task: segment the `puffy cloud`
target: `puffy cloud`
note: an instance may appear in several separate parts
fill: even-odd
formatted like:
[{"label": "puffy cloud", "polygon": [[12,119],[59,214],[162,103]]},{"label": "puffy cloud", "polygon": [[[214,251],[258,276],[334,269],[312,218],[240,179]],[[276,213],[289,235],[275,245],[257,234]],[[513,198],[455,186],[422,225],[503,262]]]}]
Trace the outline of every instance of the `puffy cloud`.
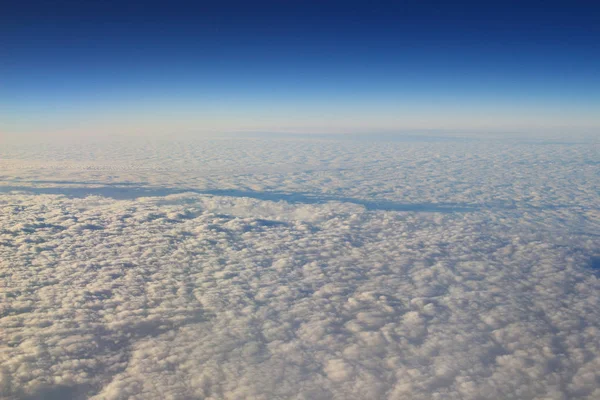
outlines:
[{"label": "puffy cloud", "polygon": [[[189,193],[122,199],[105,196],[70,196],[16,192],[0,194],[0,397],[12,399],[65,398],[124,399],[183,398],[272,399],[388,398],[395,399],[597,398],[600,394],[600,280],[587,263],[600,246],[597,221],[596,165],[587,163],[589,149],[566,147],[542,151],[534,146],[502,146],[493,152],[484,145],[428,149],[419,144],[387,146],[347,142],[335,153],[333,146],[302,143],[293,151],[284,144],[264,150],[265,160],[282,160],[287,153],[299,163],[314,160],[313,171],[300,170],[290,164],[286,172],[265,172],[258,157],[247,156],[248,165],[260,171],[244,177],[229,177],[227,168],[220,175],[233,186],[246,181],[245,192],[259,192],[272,184],[282,192],[300,191],[338,200],[318,202],[254,198],[233,193],[229,196]],[[375,196],[396,202],[479,204],[466,212],[423,212],[374,209],[342,199]],[[519,178],[517,158],[529,154],[528,167]],[[66,189],[69,183],[44,183],[44,187]],[[78,172],[88,182],[97,170]],[[177,165],[182,179],[194,174]],[[109,156],[97,150],[95,162]],[[314,161],[328,156],[326,164]],[[515,172],[513,181],[505,171]],[[497,166],[483,167],[492,160]]]}]

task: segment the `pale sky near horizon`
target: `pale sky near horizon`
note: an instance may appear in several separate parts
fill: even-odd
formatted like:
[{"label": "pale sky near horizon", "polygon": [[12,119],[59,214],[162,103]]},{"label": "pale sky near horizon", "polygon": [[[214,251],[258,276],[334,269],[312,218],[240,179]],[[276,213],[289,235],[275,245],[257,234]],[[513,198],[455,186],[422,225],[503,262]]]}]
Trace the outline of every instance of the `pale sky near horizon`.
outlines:
[{"label": "pale sky near horizon", "polygon": [[553,6],[537,2],[501,5],[490,3],[462,7],[405,2],[392,5],[381,2],[357,5],[351,2],[240,4],[204,5],[145,3],[125,7],[64,1],[48,6],[25,7],[12,4],[0,18],[0,46],[4,61],[0,66],[0,133],[4,135],[37,134],[41,135],[154,134],[259,130],[283,132],[326,133],[435,129],[530,132],[556,131],[596,133],[600,127],[600,40],[599,7],[587,3]]}]

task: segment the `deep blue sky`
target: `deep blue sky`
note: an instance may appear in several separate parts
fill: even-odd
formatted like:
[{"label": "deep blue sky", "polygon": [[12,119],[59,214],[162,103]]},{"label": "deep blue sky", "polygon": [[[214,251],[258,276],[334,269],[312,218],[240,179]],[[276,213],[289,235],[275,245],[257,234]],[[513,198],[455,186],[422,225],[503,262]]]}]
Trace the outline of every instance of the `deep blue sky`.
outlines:
[{"label": "deep blue sky", "polygon": [[3,133],[34,132],[48,134],[59,132],[103,133],[253,130],[316,132],[423,129],[507,130],[511,131],[600,129],[600,3],[596,2],[442,2],[408,1],[389,2],[283,1],[265,2],[101,2],[47,1],[4,4],[0,18],[0,128]]}]

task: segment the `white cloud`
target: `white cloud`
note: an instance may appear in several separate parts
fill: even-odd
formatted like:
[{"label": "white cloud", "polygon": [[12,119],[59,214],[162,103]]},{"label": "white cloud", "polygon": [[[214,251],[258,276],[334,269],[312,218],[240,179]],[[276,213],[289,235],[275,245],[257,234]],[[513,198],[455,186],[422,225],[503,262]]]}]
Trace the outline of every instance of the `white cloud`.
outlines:
[{"label": "white cloud", "polygon": [[[121,200],[102,196],[74,197],[17,192],[0,194],[0,398],[90,398],[98,399],[207,398],[295,398],[486,399],[507,398],[556,399],[600,397],[600,280],[585,264],[599,247],[598,229],[597,165],[585,164],[594,148],[561,146],[553,148],[508,145],[492,148],[473,143],[427,147],[420,144],[385,145],[349,142],[332,146],[307,142],[273,145],[251,143],[261,156],[246,156],[246,162],[261,171],[235,177],[228,166],[211,178],[239,191],[229,196],[189,193]],[[399,212],[366,207],[343,199],[382,199],[399,204],[475,204],[469,212]],[[160,186],[171,176],[198,183],[184,186],[199,191],[211,188],[183,164],[152,179],[144,168],[122,170],[131,177]],[[58,181],[76,178],[108,182],[114,171],[78,169],[47,172]],[[241,165],[247,146],[230,148],[215,142],[206,146],[222,152],[214,161]],[[67,189],[83,185],[64,183],[25,183],[6,178],[10,186]],[[271,187],[282,193],[305,192],[297,203],[260,195]],[[268,162],[282,162],[289,170],[269,170]],[[44,171],[35,168],[23,173],[44,180]],[[111,155],[100,148],[96,159],[109,159]],[[35,152],[13,153],[15,159]],[[205,154],[192,145],[192,155]],[[178,152],[156,156],[177,158]],[[516,163],[525,156],[528,164]]]}]

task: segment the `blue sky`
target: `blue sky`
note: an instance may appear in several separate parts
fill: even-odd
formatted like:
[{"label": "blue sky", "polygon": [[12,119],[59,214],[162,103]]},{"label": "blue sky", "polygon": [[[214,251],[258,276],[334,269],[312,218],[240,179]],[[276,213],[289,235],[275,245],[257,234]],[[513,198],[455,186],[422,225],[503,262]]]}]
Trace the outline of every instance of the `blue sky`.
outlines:
[{"label": "blue sky", "polygon": [[83,4],[63,0],[49,5],[41,2],[9,6],[0,18],[0,132],[53,134],[62,132],[97,133],[158,132],[162,133],[253,130],[308,132],[359,132],[417,129],[452,129],[526,132],[537,130],[568,129],[593,131],[600,127],[600,9],[591,2],[565,2],[560,5],[538,2],[501,3],[421,2],[224,2],[217,4],[142,2]]}]

